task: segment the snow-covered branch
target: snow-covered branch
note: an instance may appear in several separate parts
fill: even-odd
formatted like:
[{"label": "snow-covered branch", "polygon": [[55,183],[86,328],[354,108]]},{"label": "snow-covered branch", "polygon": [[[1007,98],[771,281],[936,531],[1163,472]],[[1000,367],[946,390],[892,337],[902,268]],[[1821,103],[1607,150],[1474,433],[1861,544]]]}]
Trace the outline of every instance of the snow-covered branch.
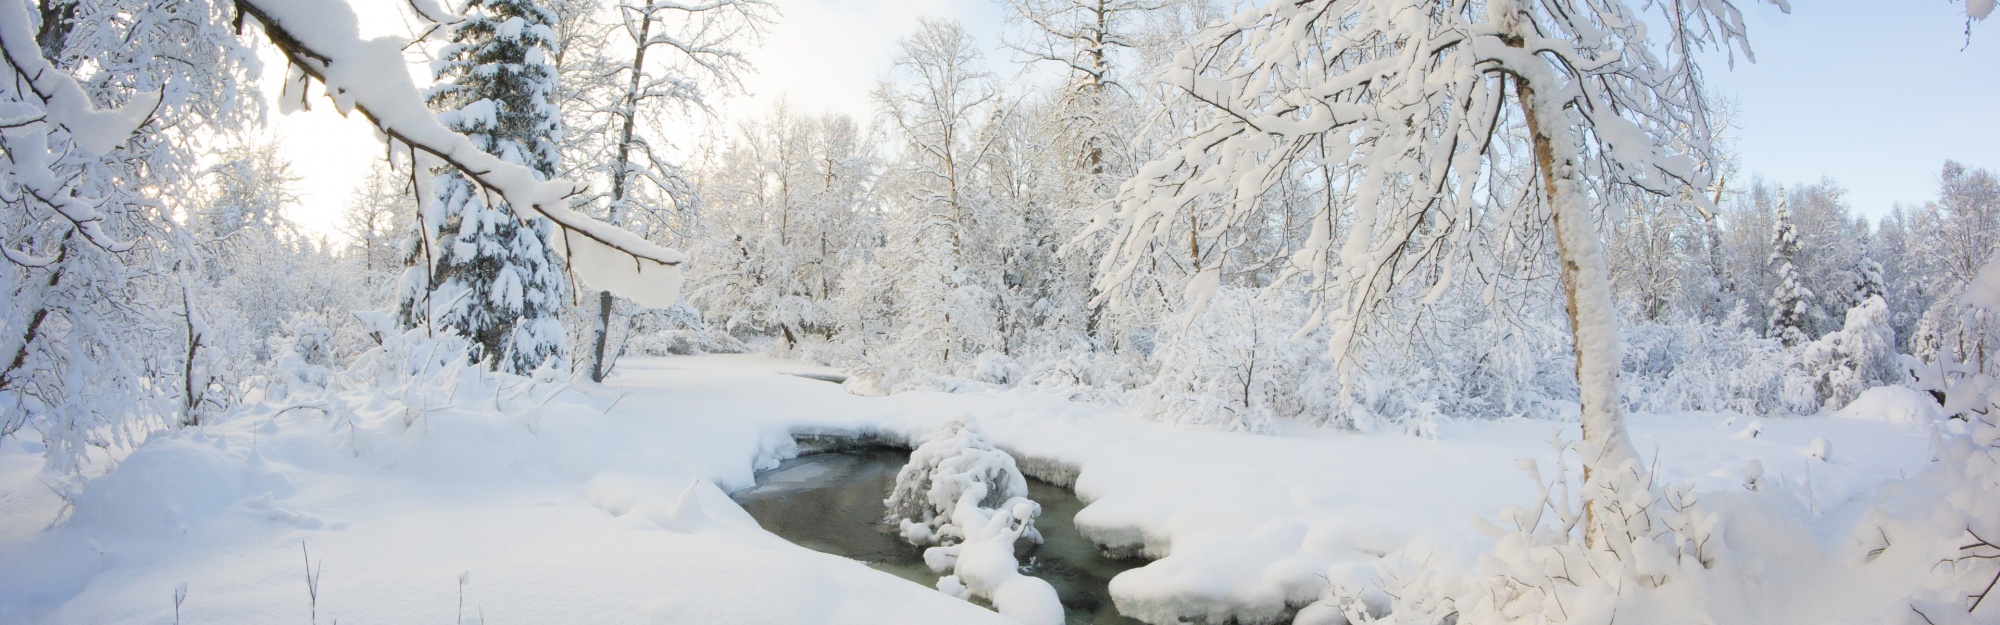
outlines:
[{"label": "snow-covered branch", "polygon": [[300,71],[324,84],[340,112],[359,111],[396,145],[428,154],[457,169],[490,192],[497,194],[523,218],[546,217],[559,229],[561,244],[556,247],[569,261],[572,271],[587,283],[656,307],[672,306],[678,295],[683,254],[657,245],[633,233],[583,215],[569,206],[568,199],[585,191],[574,182],[538,180],[532,169],[508,162],[478,149],[468,138],[447,128],[431,113],[405,71],[402,50],[406,42],[396,38],[360,39],[356,16],[345,3],[298,0],[236,0],[238,11],[260,23],[268,37]]}]

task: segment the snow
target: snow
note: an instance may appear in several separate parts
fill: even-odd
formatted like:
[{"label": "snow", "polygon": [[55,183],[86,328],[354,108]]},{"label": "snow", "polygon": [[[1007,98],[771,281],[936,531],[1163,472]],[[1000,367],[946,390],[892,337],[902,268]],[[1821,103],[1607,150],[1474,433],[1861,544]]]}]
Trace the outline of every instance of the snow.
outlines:
[{"label": "snow", "polygon": [[897,522],[905,539],[917,545],[937,544],[924,552],[925,563],[937,572],[952,572],[937,583],[940,591],[963,598],[975,596],[989,599],[999,613],[1032,625],[1063,625],[1063,608],[1052,586],[1043,580],[1022,575],[1014,552],[1017,541],[1041,542],[1033,523],[1041,507],[1025,497],[1027,484],[1011,456],[994,448],[982,435],[974,419],[962,415],[947,421],[913,450],[908,464],[899,473],[889,498],[884,501],[890,521]]},{"label": "snow", "polygon": [[1942,420],[1945,414],[1939,402],[1927,393],[1900,386],[1883,386],[1866,390],[1837,412],[1841,415],[1858,419],[1872,419],[1907,425],[1928,426]]},{"label": "snow", "polygon": [[[1967,285],[1962,300],[1965,304],[1980,307],[1990,311],[2000,311],[2000,250],[1997,250],[1994,256],[1981,266],[1971,283]],[[1993,3],[1989,0],[1986,6],[1990,9]]]},{"label": "snow", "polygon": [[[413,413],[388,394],[348,392],[334,418],[314,409],[250,412],[152,441],[85,489],[66,523],[45,531],[59,505],[37,485],[38,452],[10,439],[0,451],[0,600],[0,621],[34,623],[170,621],[175,586],[186,583],[185,622],[269,622],[305,618],[300,544],[322,565],[318,615],[348,622],[452,621],[459,574],[470,571],[466,604],[490,622],[998,623],[985,609],[843,559],[802,549],[761,531],[724,493],[753,484],[753,472],[799,452],[791,432],[860,435],[915,442],[965,414],[1026,469],[1073,482],[1087,506],[1076,520],[1087,536],[1112,548],[1157,559],[1111,581],[1120,611],[1156,622],[1193,618],[1269,621],[1324,598],[1331,584],[1360,584],[1380,566],[1426,562],[1442,571],[1471,571],[1495,539],[1472,531],[1472,519],[1534,502],[1536,484],[1516,467],[1517,458],[1552,464],[1551,429],[1574,439],[1575,425],[1529,420],[1445,423],[1435,439],[1294,427],[1274,436],[1177,429],[1103,406],[1034,391],[910,392],[870,399],[795,373],[830,371],[752,355],[628,359],[607,386],[539,386],[459,365],[453,394]],[[1630,437],[1664,483],[1687,483],[1705,499],[1742,497],[1747,466],[1761,466],[1768,507],[1805,491],[1816,514],[1730,510],[1729,537],[1808,532],[1761,553],[1775,565],[1806,554],[1808,565],[1843,556],[1850,531],[1884,484],[1921,470],[1931,457],[1929,428],[1875,415],[1864,404],[1845,414],[1763,421],[1761,436],[1736,439],[1733,414],[1631,415]],[[1881,613],[1907,584],[1888,576],[1874,592],[1820,596],[1808,584],[1772,589],[1772,605],[1824,604],[1795,616],[1760,611],[1772,623],[1809,622],[1812,615]],[[1014,605],[1037,605],[1033,583],[965,552],[956,583]],[[1822,581],[1828,576],[1785,564],[1784,573]],[[1822,463],[1810,454],[1825,447],[1841,451]]]},{"label": "snow", "polygon": [[244,0],[243,4],[266,28],[288,34],[313,57],[292,59],[309,67],[326,85],[326,91],[342,114],[359,107],[377,127],[411,150],[428,152],[474,175],[480,183],[500,195],[524,220],[539,215],[558,225],[562,245],[557,246],[579,278],[593,287],[615,292],[648,307],[670,308],[680,297],[682,253],[659,246],[631,232],[591,218],[569,207],[566,200],[583,189],[565,180],[543,181],[531,169],[481,151],[464,136],[450,130],[429,111],[404,68],[402,52],[408,42],[392,37],[361,40],[354,11],[345,3],[314,0]]}]

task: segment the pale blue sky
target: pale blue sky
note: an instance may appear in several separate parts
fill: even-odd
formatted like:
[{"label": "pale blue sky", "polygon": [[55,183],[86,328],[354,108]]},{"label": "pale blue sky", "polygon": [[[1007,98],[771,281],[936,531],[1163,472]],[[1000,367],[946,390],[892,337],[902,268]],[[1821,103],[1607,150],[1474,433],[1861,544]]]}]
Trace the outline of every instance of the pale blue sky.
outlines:
[{"label": "pale blue sky", "polygon": [[2000,170],[2000,19],[1975,24],[1968,46],[1962,3],[1941,0],[1797,0],[1788,16],[1767,4],[1744,7],[1756,63],[1707,63],[1710,88],[1735,98],[1741,110],[1734,133],[1744,169],[1774,181],[1807,182],[1829,175],[1850,191],[1849,201],[1859,213],[1875,217],[1886,214],[1893,202],[1920,203],[1934,196],[1937,173],[1947,157],[1977,167]]},{"label": "pale blue sky", "polygon": [[[1768,4],[1738,0],[1745,11],[1757,62],[1738,60],[1733,69],[1718,55],[1706,65],[1711,90],[1731,96],[1739,106],[1734,137],[1745,170],[1779,182],[1808,182],[1829,175],[1850,191],[1849,201],[1860,214],[1879,218],[1895,202],[1920,203],[1932,197],[1939,167],[1949,157],[1979,168],[2000,169],[2000,20],[1976,24],[1968,46],[1961,3],[1947,0],[1796,0],[1789,16]],[[785,15],[749,57],[760,72],[745,82],[752,94],[725,105],[728,117],[757,115],[782,96],[801,112],[843,111],[865,120],[874,113],[866,95],[892,59],[898,39],[910,33],[921,16],[959,18],[983,39],[999,76],[1017,75],[1011,55],[997,46],[1002,16],[997,0],[774,0]],[[305,180],[306,205],[298,218],[314,230],[330,233],[350,190],[381,150],[363,122],[335,118],[327,105],[274,120],[291,142],[313,146],[291,151]],[[392,0],[354,0],[369,13],[394,11]]]}]

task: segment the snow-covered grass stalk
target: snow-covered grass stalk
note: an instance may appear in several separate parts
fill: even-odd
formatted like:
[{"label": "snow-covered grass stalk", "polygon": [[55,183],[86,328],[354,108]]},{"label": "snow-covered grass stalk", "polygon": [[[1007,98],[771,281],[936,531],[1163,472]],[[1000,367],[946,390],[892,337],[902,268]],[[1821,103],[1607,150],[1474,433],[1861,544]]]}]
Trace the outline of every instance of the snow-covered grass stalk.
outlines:
[{"label": "snow-covered grass stalk", "polygon": [[1056,625],[1063,622],[1063,609],[1053,589],[1046,581],[1020,574],[1014,548],[1019,541],[1042,542],[1033,520],[1040,514],[1040,506],[1026,497],[1026,481],[1010,455],[991,446],[968,415],[948,421],[937,433],[913,450],[910,461],[899,473],[890,497],[886,501],[887,521],[898,525],[903,537],[914,545],[935,545],[925,550],[924,559],[934,571],[953,573],[939,580],[938,589],[961,598],[983,597],[999,612],[1032,625]]},{"label": "snow-covered grass stalk", "polygon": [[[1721,516],[1701,504],[1689,486],[1661,486],[1632,458],[1615,467],[1601,467],[1591,480],[1576,480],[1569,459],[1600,457],[1585,444],[1551,438],[1558,459],[1553,476],[1545,476],[1537,462],[1523,458],[1519,464],[1537,484],[1537,498],[1530,508],[1509,506],[1499,514],[1506,527],[1478,518],[1479,529],[1499,541],[1493,551],[1480,557],[1478,572],[1460,575],[1432,571],[1392,572],[1384,560],[1385,575],[1375,588],[1334,588],[1331,600],[1302,613],[1301,622],[1320,622],[1336,610],[1350,622],[1410,625],[1516,623],[1611,623],[1633,618],[1672,620],[1699,614],[1700,604],[1665,610],[1669,600],[1703,596],[1708,582],[1694,578],[1710,574],[1725,548],[1720,536]],[[1594,533],[1585,527],[1593,521],[1599,525]]]}]

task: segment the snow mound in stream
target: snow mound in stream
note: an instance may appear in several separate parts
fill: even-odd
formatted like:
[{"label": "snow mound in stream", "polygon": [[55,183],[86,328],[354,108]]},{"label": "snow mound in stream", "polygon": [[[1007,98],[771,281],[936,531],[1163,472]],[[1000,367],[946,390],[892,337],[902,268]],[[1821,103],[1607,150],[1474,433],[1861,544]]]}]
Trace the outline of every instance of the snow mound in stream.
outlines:
[{"label": "snow mound in stream", "polygon": [[898,524],[905,539],[916,545],[939,545],[925,550],[925,563],[938,572],[952,571],[938,582],[939,590],[960,598],[987,597],[999,613],[1031,625],[1060,625],[1064,620],[1064,610],[1053,587],[1044,580],[1020,574],[1014,546],[1021,541],[1042,542],[1034,523],[1041,506],[1026,498],[1027,485],[1012,456],[993,447],[967,415],[952,419],[912,452],[910,462],[901,470],[886,505],[888,522]]},{"label": "snow mound in stream", "polygon": [[[1013,457],[995,448],[980,431],[969,415],[954,418],[912,452],[910,461],[899,473],[889,498],[885,501],[886,521],[900,527],[904,538],[913,544],[923,546],[962,540],[966,537],[966,527],[958,521],[975,518],[959,515],[960,503],[970,493],[974,509],[986,510],[1011,509],[1015,499],[1033,505],[1027,498],[1027,484]],[[1029,515],[1021,535],[1036,543],[1042,542]],[[982,522],[990,513],[976,517]]]}]

